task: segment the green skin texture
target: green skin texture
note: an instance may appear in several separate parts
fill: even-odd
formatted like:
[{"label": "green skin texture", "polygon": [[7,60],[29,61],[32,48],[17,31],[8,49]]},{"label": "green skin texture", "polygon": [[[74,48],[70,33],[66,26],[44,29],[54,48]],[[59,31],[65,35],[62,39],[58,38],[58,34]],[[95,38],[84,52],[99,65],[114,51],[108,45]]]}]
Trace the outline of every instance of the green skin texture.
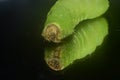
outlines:
[{"label": "green skin texture", "polygon": [[[78,59],[82,59],[83,58],[89,54],[93,53],[95,50],[97,46],[101,45],[104,40],[105,37],[108,33],[108,25],[106,19],[102,18],[95,18],[97,19],[88,20],[80,23],[75,29],[75,31],[72,36],[67,39],[63,42],[59,44],[52,44],[47,47],[46,46],[45,53],[45,60],[49,67],[54,70],[59,71],[57,70],[62,70],[74,62],[74,60]],[[51,65],[47,62],[52,61],[56,60],[56,58],[59,63],[58,64],[60,64],[60,67],[51,67]],[[61,52],[59,54],[59,58],[53,57],[54,50],[55,52],[57,48],[61,49],[57,51]],[[57,64],[56,63],[53,63],[53,66]]]},{"label": "green skin texture", "polygon": [[[54,24],[59,28],[60,32],[58,36],[58,38],[60,41],[66,37],[72,34],[74,31],[75,26],[80,22],[82,22],[84,20],[88,19],[92,19],[100,16],[104,13],[105,13],[109,6],[109,4],[108,0],[58,0],[53,6],[49,12],[47,16],[47,19],[45,23],[45,27],[42,34],[44,38],[46,36],[43,34],[47,33],[45,31],[48,26],[48,25],[53,24]],[[53,42],[55,42],[54,40]]]}]

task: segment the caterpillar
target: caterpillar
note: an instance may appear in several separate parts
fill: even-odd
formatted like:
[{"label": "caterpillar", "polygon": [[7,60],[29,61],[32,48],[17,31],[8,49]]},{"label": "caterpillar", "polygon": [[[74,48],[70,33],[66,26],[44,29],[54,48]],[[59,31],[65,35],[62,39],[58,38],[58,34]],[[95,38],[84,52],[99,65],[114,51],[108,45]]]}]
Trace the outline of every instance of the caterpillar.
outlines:
[{"label": "caterpillar", "polygon": [[64,40],[65,41],[58,44],[48,44],[50,45],[45,48],[45,58],[44,58],[46,62],[50,68],[56,71],[62,70],[71,64],[77,59],[79,59],[83,58],[88,55],[94,52],[97,46],[101,45],[104,39],[104,38],[108,33],[108,24],[105,18],[99,17],[101,18],[90,19],[92,20],[87,20],[82,22],[78,25],[77,25],[73,34],[68,38]]},{"label": "caterpillar", "polygon": [[104,12],[105,13],[109,6],[109,4],[108,0],[58,0],[53,6],[50,10],[47,16],[46,23],[45,21],[45,26],[43,30],[42,35],[47,41],[52,42],[58,43],[62,41],[61,40],[67,37],[72,34],[73,34],[74,30],[74,29],[78,23],[84,21],[82,20],[91,19],[101,16]]}]

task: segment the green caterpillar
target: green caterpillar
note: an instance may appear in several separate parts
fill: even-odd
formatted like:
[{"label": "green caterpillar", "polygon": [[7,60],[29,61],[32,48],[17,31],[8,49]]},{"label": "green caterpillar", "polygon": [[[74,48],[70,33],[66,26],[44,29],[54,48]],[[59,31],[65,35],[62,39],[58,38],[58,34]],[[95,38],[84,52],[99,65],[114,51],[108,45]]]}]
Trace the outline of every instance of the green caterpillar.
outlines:
[{"label": "green caterpillar", "polygon": [[49,12],[47,16],[47,20],[46,20],[44,29],[42,33],[42,36],[47,40],[50,42],[52,41],[53,42],[61,42],[61,40],[72,34],[74,31],[75,26],[80,22],[87,19],[92,19],[102,15],[107,10],[109,6],[109,4],[108,0],[58,0],[53,6]]},{"label": "green caterpillar", "polygon": [[87,55],[93,52],[94,50],[95,52],[96,47],[103,43],[104,38],[108,33],[108,25],[106,19],[102,18],[97,18],[95,19],[89,20],[81,22],[76,28],[75,31],[72,36],[68,38],[61,43],[57,44],[48,44],[50,45],[46,47],[45,52],[45,60],[49,67],[54,70],[59,71],[57,70],[62,70],[73,62],[74,62],[74,60],[83,58]]}]

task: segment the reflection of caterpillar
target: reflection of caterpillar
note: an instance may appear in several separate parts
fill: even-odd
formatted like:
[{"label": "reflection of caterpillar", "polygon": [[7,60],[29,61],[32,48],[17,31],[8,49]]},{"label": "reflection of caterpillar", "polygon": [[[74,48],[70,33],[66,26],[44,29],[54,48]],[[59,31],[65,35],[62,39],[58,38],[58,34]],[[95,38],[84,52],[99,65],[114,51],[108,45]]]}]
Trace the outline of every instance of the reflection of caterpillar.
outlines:
[{"label": "reflection of caterpillar", "polygon": [[45,60],[51,69],[56,70],[56,71],[64,69],[66,67],[71,64],[74,60],[79,59],[80,59],[93,52],[96,48],[98,46],[103,43],[104,38],[108,33],[108,25],[105,19],[103,18],[97,18],[95,19],[89,20],[82,22],[77,26],[73,35],[68,39],[64,40],[65,41],[59,44],[55,44],[49,45],[50,46],[45,49]]},{"label": "reflection of caterpillar", "polygon": [[60,42],[61,40],[62,39],[68,36],[74,32],[74,29],[77,24],[82,21],[88,19],[92,19],[97,17],[101,15],[107,10],[109,5],[108,4],[108,0],[58,0],[55,4],[51,9],[49,12],[45,25],[45,27],[42,34],[46,40],[56,42]]},{"label": "reflection of caterpillar", "polygon": [[58,47],[54,49],[50,58],[47,59],[47,63],[52,69],[57,70],[61,69],[60,57],[61,49],[62,48]]}]

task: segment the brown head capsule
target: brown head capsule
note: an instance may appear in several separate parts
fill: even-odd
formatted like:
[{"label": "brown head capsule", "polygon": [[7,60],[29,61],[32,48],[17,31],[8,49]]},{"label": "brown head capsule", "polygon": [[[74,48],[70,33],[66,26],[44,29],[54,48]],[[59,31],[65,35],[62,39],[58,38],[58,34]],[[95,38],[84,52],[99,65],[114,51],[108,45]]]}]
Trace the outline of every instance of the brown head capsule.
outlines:
[{"label": "brown head capsule", "polygon": [[56,48],[53,52],[53,54],[52,54],[50,59],[46,59],[48,60],[46,61],[50,68],[57,71],[60,70],[61,70],[61,65],[60,58],[60,54],[61,50],[59,46],[58,48]]},{"label": "brown head capsule", "polygon": [[42,35],[43,35],[44,38],[50,42],[51,41],[56,42],[56,43],[60,42],[60,39],[58,38],[60,33],[60,31],[58,27],[54,24],[51,24],[47,26]]},{"label": "brown head capsule", "polygon": [[57,70],[61,70],[61,68],[59,60],[60,59],[54,58],[48,61],[48,63],[49,67],[54,70],[59,71]]}]

